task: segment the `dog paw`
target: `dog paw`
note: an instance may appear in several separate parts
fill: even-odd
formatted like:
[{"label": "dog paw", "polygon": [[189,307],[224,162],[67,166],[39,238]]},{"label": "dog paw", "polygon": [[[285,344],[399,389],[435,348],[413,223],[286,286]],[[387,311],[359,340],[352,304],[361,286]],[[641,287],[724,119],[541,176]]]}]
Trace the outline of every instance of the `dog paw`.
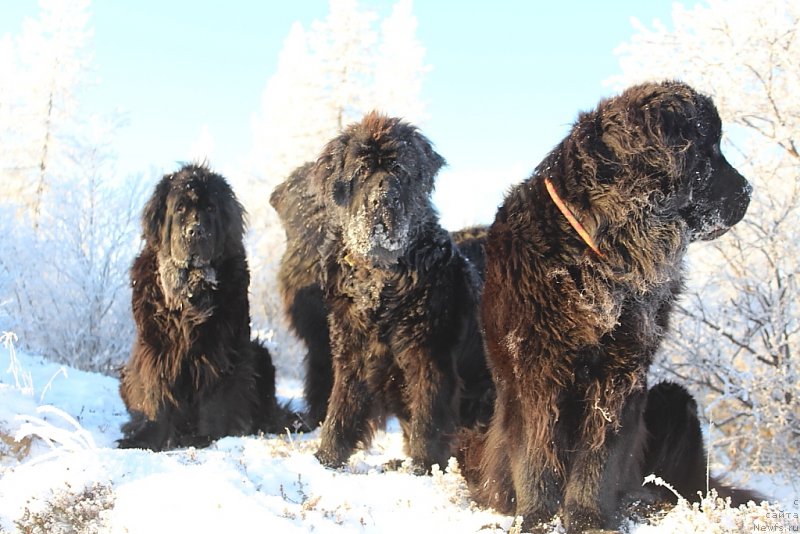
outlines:
[{"label": "dog paw", "polygon": [[617,532],[613,530],[603,530],[603,521],[598,512],[589,508],[577,506],[570,506],[568,505],[564,513],[563,520],[567,534],[573,534],[589,532],[596,533]]},{"label": "dog paw", "polygon": [[517,521],[522,517],[521,523],[514,525],[519,527],[520,531],[533,534],[549,534],[553,532],[559,531],[557,526],[553,522],[543,518],[541,514],[531,514],[533,515],[517,516]]},{"label": "dog paw", "polygon": [[320,448],[314,455],[323,466],[333,469],[341,469],[345,464],[347,458],[342,458],[342,456]]},{"label": "dog paw", "polygon": [[403,469],[405,460],[398,458],[394,458],[396,459],[391,459],[381,465],[382,469],[387,472],[390,471],[399,471]]},{"label": "dog paw", "polygon": [[160,451],[162,449],[156,444],[147,442],[147,441],[133,437],[129,438],[124,438],[120,439],[116,442],[117,448],[122,449],[133,449],[150,450],[156,452]]}]

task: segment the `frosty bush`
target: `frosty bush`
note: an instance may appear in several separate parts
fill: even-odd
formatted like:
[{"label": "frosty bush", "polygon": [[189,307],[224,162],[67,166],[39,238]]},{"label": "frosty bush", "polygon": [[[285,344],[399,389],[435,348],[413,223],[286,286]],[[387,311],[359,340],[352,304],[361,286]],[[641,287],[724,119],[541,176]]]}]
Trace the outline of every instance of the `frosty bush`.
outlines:
[{"label": "frosty bush", "polygon": [[135,184],[125,188],[103,183],[99,175],[89,175],[57,183],[44,197],[37,230],[19,218],[14,225],[7,224],[0,243],[0,277],[5,282],[0,288],[6,327],[16,333],[22,346],[56,361],[85,369],[109,373],[127,357],[133,335],[127,272],[138,244],[138,212],[143,198]]},{"label": "frosty bush", "polygon": [[677,3],[673,9],[673,30],[656,20],[651,29],[636,21],[636,35],[619,49],[623,74],[615,79],[616,86],[654,78],[680,78],[715,98],[727,133],[725,153],[754,186],[753,198],[745,219],[728,235],[715,242],[690,248],[690,285],[673,325],[673,333],[661,358],[659,375],[677,378],[704,395],[715,430],[711,436],[717,456],[769,471],[800,468],[800,375],[797,368],[800,349],[800,310],[798,306],[800,263],[800,99],[800,4],[787,0],[710,2],[688,9]]},{"label": "frosty bush", "polygon": [[77,491],[69,486],[53,490],[51,498],[44,503],[31,503],[24,511],[21,517],[15,521],[15,525],[19,532],[29,534],[60,534],[83,533],[88,534],[108,532],[109,526],[105,518],[108,512],[113,509],[115,498],[112,488],[108,484],[94,483]]}]

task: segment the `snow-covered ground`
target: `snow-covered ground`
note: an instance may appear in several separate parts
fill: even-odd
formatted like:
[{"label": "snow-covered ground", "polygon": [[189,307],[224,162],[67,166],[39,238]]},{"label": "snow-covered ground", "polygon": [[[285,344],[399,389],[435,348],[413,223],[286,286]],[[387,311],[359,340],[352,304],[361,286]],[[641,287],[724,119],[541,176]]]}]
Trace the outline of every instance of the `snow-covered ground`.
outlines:
[{"label": "snow-covered ground", "polygon": [[[514,518],[477,508],[470,500],[464,483],[454,463],[431,476],[420,477],[401,471],[385,471],[381,468],[388,460],[402,458],[401,434],[395,424],[378,435],[371,449],[354,455],[347,470],[335,471],[323,468],[312,455],[318,443],[318,431],[311,434],[225,438],[202,450],[192,449],[161,453],[114,448],[126,413],[114,378],[67,368],[13,350],[10,345],[0,346],[0,532],[62,533],[73,532],[151,533],[345,532],[420,532],[457,533],[514,531]],[[775,498],[773,505],[734,510],[707,502],[703,509],[678,508],[653,525],[626,525],[630,533],[799,531],[800,495],[795,477],[750,479],[750,485]],[[302,389],[297,382],[278,383],[279,396],[284,399],[299,398]],[[553,532],[562,531],[556,521]]]}]

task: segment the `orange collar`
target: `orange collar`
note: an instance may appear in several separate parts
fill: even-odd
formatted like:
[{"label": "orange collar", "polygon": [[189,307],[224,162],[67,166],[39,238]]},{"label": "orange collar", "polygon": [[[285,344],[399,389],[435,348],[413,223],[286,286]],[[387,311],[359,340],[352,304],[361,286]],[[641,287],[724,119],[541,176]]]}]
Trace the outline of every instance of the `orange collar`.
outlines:
[{"label": "orange collar", "polygon": [[594,240],[585,229],[562,199],[557,194],[549,178],[545,178],[544,181],[546,188],[552,200],[574,229],[579,234],[583,240],[597,256],[602,257],[603,255],[598,248]]}]

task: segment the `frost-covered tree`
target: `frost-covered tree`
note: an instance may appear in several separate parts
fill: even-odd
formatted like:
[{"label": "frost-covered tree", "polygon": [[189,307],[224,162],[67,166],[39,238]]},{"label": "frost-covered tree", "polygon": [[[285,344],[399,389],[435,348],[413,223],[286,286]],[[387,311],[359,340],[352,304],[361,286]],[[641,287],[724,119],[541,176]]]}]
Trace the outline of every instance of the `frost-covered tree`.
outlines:
[{"label": "frost-covered tree", "polygon": [[20,344],[55,361],[86,369],[112,373],[128,355],[133,338],[128,271],[138,240],[138,215],[144,198],[139,179],[108,186],[108,176],[113,174],[112,163],[99,152],[82,154],[79,166],[59,173],[59,178],[43,197],[40,224],[36,229],[18,222],[8,229],[0,243],[0,283],[4,278],[9,285],[0,288],[5,298],[10,298],[3,307],[7,323],[3,326],[17,333]]},{"label": "frost-covered tree", "polygon": [[426,118],[425,102],[420,98],[424,76],[431,69],[425,62],[425,48],[416,38],[417,20],[413,13],[413,0],[399,0],[394,6],[390,15],[381,23],[381,43],[374,76],[375,86],[375,101],[372,106],[391,115],[401,116],[415,124],[421,124]]},{"label": "frost-covered tree", "polygon": [[116,123],[80,112],[80,95],[90,76],[89,1],[41,0],[39,18],[26,20],[18,36],[4,36],[0,43],[0,65],[4,69],[0,84],[0,215],[6,216],[0,239],[0,326],[15,331],[22,346],[55,360],[90,369],[110,370],[126,356],[132,339],[127,272],[137,244],[138,225],[135,216],[143,199],[133,178],[126,185],[116,176],[110,142]]},{"label": "frost-covered tree", "polygon": [[623,74],[613,80],[617,86],[653,78],[681,78],[714,98],[727,131],[725,150],[731,160],[754,186],[753,199],[744,221],[718,241],[690,249],[690,286],[673,326],[674,333],[661,360],[661,372],[690,384],[709,401],[707,415],[713,422],[711,437],[717,452],[763,470],[800,467],[800,210],[800,46],[800,3],[792,0],[713,1],[688,9],[677,3],[673,8],[671,28],[657,21],[650,27],[634,20],[636,34],[618,49]]},{"label": "frost-covered tree", "polygon": [[326,19],[312,22],[308,31],[299,22],[293,25],[280,54],[276,72],[269,80],[262,96],[261,107],[252,122],[254,143],[247,179],[235,183],[249,214],[250,226],[253,230],[249,242],[252,275],[251,306],[257,326],[273,330],[280,348],[277,361],[283,372],[298,373],[299,349],[296,341],[289,335],[283,320],[275,276],[284,245],[284,234],[276,215],[268,203],[270,193],[294,168],[316,156],[324,144],[344,127],[372,109],[378,109],[417,123],[424,118],[425,110],[421,98],[421,81],[428,67],[424,64],[424,49],[415,34],[417,25],[410,0],[400,0],[383,20],[374,12],[361,9],[355,0],[330,0]]},{"label": "frost-covered tree", "polygon": [[309,32],[298,22],[293,25],[281,51],[276,72],[269,80],[261,100],[261,108],[252,121],[254,143],[250,164],[255,175],[268,185],[274,186],[295,167],[317,154],[324,143],[346,125],[361,118],[364,113],[375,108],[419,124],[424,119],[425,111],[421,96],[422,79],[428,68],[424,61],[425,50],[415,36],[417,24],[410,0],[399,0],[390,14],[380,23],[380,31],[376,28],[379,18],[374,12],[362,10],[355,0],[331,0],[327,19],[312,22]]},{"label": "frost-covered tree", "polygon": [[27,19],[19,36],[14,41],[7,35],[1,48],[6,52],[0,54],[4,73],[0,80],[0,132],[4,148],[0,161],[3,176],[0,191],[7,199],[15,199],[19,206],[27,210],[34,224],[38,224],[43,196],[52,185],[54,171],[69,156],[69,131],[77,122],[76,95],[85,81],[91,59],[87,48],[92,33],[88,26],[88,13],[89,1],[40,0],[40,16],[36,19]]}]

